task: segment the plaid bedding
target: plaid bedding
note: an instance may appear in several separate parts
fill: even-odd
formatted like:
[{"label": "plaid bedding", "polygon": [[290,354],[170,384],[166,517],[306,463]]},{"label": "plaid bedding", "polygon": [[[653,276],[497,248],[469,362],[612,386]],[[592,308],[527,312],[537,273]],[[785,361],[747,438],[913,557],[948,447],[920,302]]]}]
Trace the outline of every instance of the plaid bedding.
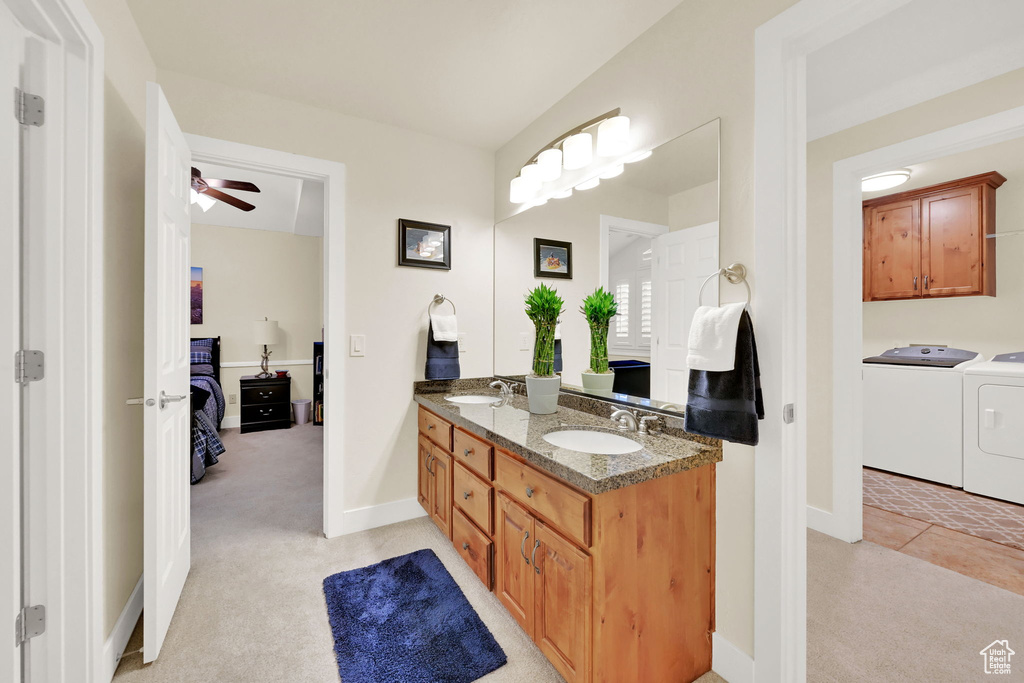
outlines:
[{"label": "plaid bedding", "polygon": [[195,410],[192,422],[192,444],[191,483],[195,484],[206,474],[206,468],[218,462],[218,456],[224,452],[225,448],[219,438],[218,429],[225,413],[225,402],[223,392],[218,382],[212,376],[194,375],[190,377],[190,384],[209,391],[211,395],[201,410]]}]

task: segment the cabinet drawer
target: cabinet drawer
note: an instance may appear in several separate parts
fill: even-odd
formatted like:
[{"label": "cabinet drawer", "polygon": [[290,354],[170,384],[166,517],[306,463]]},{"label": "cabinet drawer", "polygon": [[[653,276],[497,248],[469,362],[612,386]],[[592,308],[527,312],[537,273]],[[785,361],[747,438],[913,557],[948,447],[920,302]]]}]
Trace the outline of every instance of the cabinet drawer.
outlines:
[{"label": "cabinet drawer", "polygon": [[257,405],[251,405],[243,404],[241,410],[241,423],[247,423],[267,422],[276,421],[291,421],[290,410],[291,407],[289,403],[281,403],[279,404]]},{"label": "cabinet drawer", "polygon": [[488,534],[493,534],[493,486],[481,480],[458,461],[454,465],[453,480],[453,499],[456,505],[481,529]]},{"label": "cabinet drawer", "polygon": [[529,509],[549,521],[570,539],[589,547],[591,539],[591,499],[553,478],[514,459],[501,451],[495,453],[495,482],[502,490]]},{"label": "cabinet drawer", "polygon": [[452,541],[456,550],[490,591],[492,585],[492,548],[493,544],[490,539],[474,526],[472,522],[456,508],[453,512],[452,529]]},{"label": "cabinet drawer", "polygon": [[428,411],[420,406],[418,418],[419,431],[447,451],[451,453],[452,447],[452,424]]},{"label": "cabinet drawer", "polygon": [[493,479],[492,453],[493,449],[489,443],[459,429],[454,429],[454,445],[453,452],[458,461],[489,481]]},{"label": "cabinet drawer", "polygon": [[253,387],[242,387],[240,391],[242,405],[249,406],[284,403],[290,403],[289,399],[290,387],[285,384],[277,385]]}]

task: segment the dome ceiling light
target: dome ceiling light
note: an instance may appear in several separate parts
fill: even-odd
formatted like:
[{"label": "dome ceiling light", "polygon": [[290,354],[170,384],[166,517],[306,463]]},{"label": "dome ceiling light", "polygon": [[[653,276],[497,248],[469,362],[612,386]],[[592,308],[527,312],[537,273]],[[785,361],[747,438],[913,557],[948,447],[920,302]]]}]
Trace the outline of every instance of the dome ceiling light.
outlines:
[{"label": "dome ceiling light", "polygon": [[906,183],[911,178],[911,171],[907,169],[892,170],[862,178],[862,192],[872,192],[890,189]]}]

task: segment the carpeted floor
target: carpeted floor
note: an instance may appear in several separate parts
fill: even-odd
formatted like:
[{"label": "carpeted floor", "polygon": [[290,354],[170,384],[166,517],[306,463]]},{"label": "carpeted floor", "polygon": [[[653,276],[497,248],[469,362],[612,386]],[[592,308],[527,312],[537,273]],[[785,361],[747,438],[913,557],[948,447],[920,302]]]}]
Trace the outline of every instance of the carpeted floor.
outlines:
[{"label": "carpeted floor", "polygon": [[[192,487],[192,568],[158,661],[143,667],[140,654],[125,654],[114,678],[118,683],[197,682],[293,683],[336,682],[339,678],[322,589],[323,578],[340,571],[361,567],[423,548],[430,548],[437,554],[507,655],[509,663],[481,679],[485,683],[543,683],[563,680],[492,594],[488,592],[429,519],[423,518],[330,540],[321,535],[322,430],[309,424],[291,429],[240,435],[237,430],[225,430],[224,441],[228,450],[200,484]],[[140,625],[125,652],[132,653],[142,648]],[[723,679],[709,672],[700,683],[720,683]]]},{"label": "carpeted floor", "polygon": [[[808,681],[846,683],[921,681],[931,683],[986,681],[993,677],[985,675],[980,651],[995,640],[1009,639],[1010,647],[1024,653],[1024,597],[866,541],[851,545],[816,532],[808,531]],[[1024,681],[1024,655],[1019,662],[1013,661],[1013,675],[998,677],[1003,681]]]},{"label": "carpeted floor", "polygon": [[868,468],[864,468],[863,481],[864,504],[1012,547],[1024,550],[1024,506],[972,494],[962,490]]}]

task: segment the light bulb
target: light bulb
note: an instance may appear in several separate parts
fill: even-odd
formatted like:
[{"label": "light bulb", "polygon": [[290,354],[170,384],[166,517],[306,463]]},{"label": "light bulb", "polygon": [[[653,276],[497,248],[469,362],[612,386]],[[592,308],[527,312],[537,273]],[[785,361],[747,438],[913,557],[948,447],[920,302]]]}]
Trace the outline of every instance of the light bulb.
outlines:
[{"label": "light bulb", "polygon": [[592,161],[593,155],[593,141],[591,133],[580,133],[569,137],[562,143],[564,169],[569,170],[574,170],[582,168],[586,166]]},{"label": "light bulb", "polygon": [[598,129],[597,152],[598,156],[606,157],[617,156],[626,152],[629,147],[629,133],[630,121],[628,117],[619,115],[601,122]]},{"label": "light bulb", "polygon": [[548,182],[556,180],[560,177],[562,170],[562,159],[563,155],[560,149],[546,149],[538,155],[537,165],[540,170],[540,178],[542,182]]}]

